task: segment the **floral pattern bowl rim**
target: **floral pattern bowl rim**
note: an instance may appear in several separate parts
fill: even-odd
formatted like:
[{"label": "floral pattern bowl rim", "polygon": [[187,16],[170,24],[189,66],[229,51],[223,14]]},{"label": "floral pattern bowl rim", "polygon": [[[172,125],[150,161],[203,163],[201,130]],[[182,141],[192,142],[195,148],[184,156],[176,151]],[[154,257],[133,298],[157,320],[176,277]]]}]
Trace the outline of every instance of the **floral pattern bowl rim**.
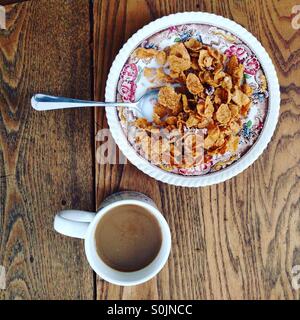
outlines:
[{"label": "floral pattern bowl rim", "polygon": [[252,164],[262,153],[267,146],[275,130],[278,119],[280,106],[280,94],[278,78],[272,61],[268,54],[261,44],[253,35],[240,25],[229,19],[214,14],[201,12],[184,12],[169,15],[158,19],[146,25],[135,33],[124,45],[116,57],[111,67],[106,84],[105,97],[106,101],[115,101],[117,92],[117,88],[119,77],[123,67],[131,53],[147,38],[158,32],[173,26],[187,24],[207,24],[228,31],[240,39],[254,52],[262,67],[267,80],[269,92],[269,102],[268,111],[263,128],[258,138],[250,150],[237,161],[228,167],[219,171],[200,176],[184,176],[168,172],[155,166],[139,155],[129,142],[121,126],[117,110],[118,109],[106,108],[106,115],[111,133],[113,137],[120,149],[130,162],[142,171],[157,180],[174,185],[180,186],[195,187],[206,186],[222,182],[231,178],[242,172]]}]

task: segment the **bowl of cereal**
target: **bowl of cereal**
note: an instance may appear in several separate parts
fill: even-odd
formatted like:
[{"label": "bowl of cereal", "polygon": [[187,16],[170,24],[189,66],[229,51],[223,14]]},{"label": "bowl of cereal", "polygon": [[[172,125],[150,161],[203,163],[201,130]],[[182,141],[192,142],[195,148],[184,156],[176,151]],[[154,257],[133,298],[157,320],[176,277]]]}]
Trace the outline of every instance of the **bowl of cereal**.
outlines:
[{"label": "bowl of cereal", "polygon": [[124,155],[138,168],[150,176],[163,182],[181,186],[198,187],[222,182],[240,173],[254,162],[264,150],[272,137],[278,119],[280,103],[280,93],[276,71],[268,54],[256,38],[244,28],[231,20],[213,14],[198,12],[185,12],[162,17],[145,26],[132,36],[122,48],[113,63],[108,77],[105,97],[107,101],[135,102],[149,90],[159,87],[159,93],[152,106],[153,110],[152,117],[147,119],[129,108],[106,108],[108,123],[113,137]]}]

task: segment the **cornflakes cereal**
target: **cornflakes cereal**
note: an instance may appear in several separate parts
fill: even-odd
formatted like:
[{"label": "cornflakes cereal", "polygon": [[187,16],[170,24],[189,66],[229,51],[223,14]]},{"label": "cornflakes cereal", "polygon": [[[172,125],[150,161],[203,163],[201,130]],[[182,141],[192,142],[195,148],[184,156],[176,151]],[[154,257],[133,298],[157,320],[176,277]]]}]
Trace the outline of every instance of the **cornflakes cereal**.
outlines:
[{"label": "cornflakes cereal", "polygon": [[196,109],[198,114],[203,116],[204,115],[205,105],[205,101],[203,100],[199,100],[196,106]]},{"label": "cornflakes cereal", "polygon": [[202,129],[207,128],[212,121],[212,119],[211,118],[207,118],[203,117],[203,119],[202,117],[199,123],[198,122],[197,128]]},{"label": "cornflakes cereal", "polygon": [[191,60],[191,68],[196,71],[199,71],[199,65],[197,59],[198,58],[193,57]]},{"label": "cornflakes cereal", "polygon": [[144,76],[149,79],[154,79],[155,75],[156,75],[156,69],[154,68],[149,68],[145,67],[144,70]]},{"label": "cornflakes cereal", "polygon": [[229,75],[233,76],[235,69],[237,69],[239,65],[238,59],[237,56],[233,55],[229,60],[227,64],[226,70]]},{"label": "cornflakes cereal", "polygon": [[244,117],[247,115],[251,104],[250,101],[249,102],[241,107],[240,114]]},{"label": "cornflakes cereal", "polygon": [[237,136],[232,136],[234,135],[230,136],[227,146],[228,147],[228,151],[235,152],[237,150],[239,141],[239,137]]},{"label": "cornflakes cereal", "polygon": [[234,104],[229,104],[229,108],[231,112],[232,119],[240,118],[239,117],[240,110],[239,106],[238,106]]},{"label": "cornflakes cereal", "polygon": [[159,92],[158,96],[158,100],[159,104],[172,110],[176,109],[177,105],[178,106],[181,96],[181,95],[176,93],[173,87],[169,86],[165,87],[162,87]]},{"label": "cornflakes cereal", "polygon": [[244,66],[242,64],[238,64],[240,65],[235,69],[234,70],[232,76],[233,82],[236,84],[240,84],[241,80],[242,82],[244,71]]},{"label": "cornflakes cereal", "polygon": [[159,115],[155,113],[153,115],[153,122],[157,125],[162,125],[163,124]]},{"label": "cornflakes cereal", "polygon": [[143,137],[144,138],[140,140],[140,145],[142,149],[146,154],[148,156],[150,155],[151,151],[151,138],[147,135]]},{"label": "cornflakes cereal", "polygon": [[267,87],[267,84],[266,77],[263,75],[260,76],[261,88],[263,92],[266,91]]},{"label": "cornflakes cereal", "polygon": [[143,118],[139,118],[135,120],[135,125],[140,128],[144,128],[148,127],[149,123],[148,123],[147,119]]},{"label": "cornflakes cereal", "polygon": [[191,58],[186,48],[183,43],[177,43],[170,48],[169,53],[168,60],[167,58],[170,68],[170,70],[176,73],[180,73],[190,68],[191,64]]},{"label": "cornflakes cereal", "polygon": [[243,83],[245,84],[242,84],[241,88],[244,93],[249,97],[252,95],[253,91],[252,87],[250,87],[247,83]]},{"label": "cornflakes cereal", "polygon": [[190,61],[190,56],[186,48],[183,43],[177,43],[170,47],[169,57],[170,56],[175,56],[184,60]]},{"label": "cornflakes cereal", "polygon": [[226,124],[230,121],[231,115],[231,114],[230,110],[227,104],[221,104],[219,108],[217,109],[216,116],[216,120],[221,124]]},{"label": "cornflakes cereal", "polygon": [[164,65],[166,62],[166,53],[163,51],[159,51],[156,55],[155,57],[158,64],[160,65]]},{"label": "cornflakes cereal", "polygon": [[208,130],[208,134],[204,141],[204,147],[205,149],[209,149],[214,146],[215,143],[218,139],[220,134],[220,130],[217,126],[212,129]]},{"label": "cornflakes cereal", "polygon": [[185,60],[174,55],[168,57],[168,61],[170,66],[170,70],[174,73],[177,74],[190,68],[191,64],[190,60]]},{"label": "cornflakes cereal", "polygon": [[247,105],[250,101],[249,97],[239,89],[235,89],[235,90],[232,95],[232,101],[238,105],[239,106],[243,106]]},{"label": "cornflakes cereal", "polygon": [[169,73],[170,76],[173,80],[174,81],[180,77],[180,72],[176,72],[172,70],[170,70],[170,75]]},{"label": "cornflakes cereal", "polygon": [[223,103],[228,104],[230,101],[232,97],[230,90],[222,88],[223,87],[218,87],[215,91],[215,100],[214,100],[216,104],[221,104]]},{"label": "cornflakes cereal", "polygon": [[172,110],[171,114],[175,116],[179,116],[178,115],[182,110],[182,103],[181,105],[180,103],[176,105]]},{"label": "cornflakes cereal", "polygon": [[[161,84],[165,84],[173,81],[173,79],[169,76],[171,75],[166,74],[163,67],[159,67],[161,68],[156,69],[156,72],[155,77],[147,78],[151,81],[157,83],[161,85]],[[146,69],[145,67],[144,69]]]},{"label": "cornflakes cereal", "polygon": [[204,90],[203,86],[200,81],[200,80],[195,74],[191,73],[189,73],[186,79],[186,85],[190,93],[196,95],[200,93]]},{"label": "cornflakes cereal", "polygon": [[232,88],[232,81],[231,77],[227,75],[227,76],[224,77],[222,83],[221,81],[221,86],[225,89],[231,90]]},{"label": "cornflakes cereal", "polygon": [[218,84],[219,84],[221,80],[225,78],[226,74],[224,73],[226,72],[220,71],[216,73],[215,73],[214,77],[214,81]]},{"label": "cornflakes cereal", "polygon": [[134,53],[137,58],[140,59],[150,59],[157,55],[158,51],[154,49],[137,48]]},{"label": "cornflakes cereal", "polygon": [[177,124],[177,117],[175,116],[171,116],[166,119],[166,123],[170,125],[173,125]]},{"label": "cornflakes cereal", "polygon": [[159,104],[156,104],[154,107],[154,114],[156,114],[160,117],[163,117],[167,115],[168,113],[168,109]]},{"label": "cornflakes cereal", "polygon": [[[237,122],[233,121],[231,123],[230,121],[229,127],[231,131],[232,134],[237,134],[239,132],[241,127],[240,126]],[[230,132],[229,133],[230,135]]]},{"label": "cornflakes cereal", "polygon": [[202,45],[200,42],[193,38],[190,38],[189,40],[184,43],[185,47],[190,50],[194,52],[198,52],[201,49]]},{"label": "cornflakes cereal", "polygon": [[213,59],[209,54],[207,50],[203,49],[204,50],[200,50],[198,62],[199,65],[202,70],[206,70],[206,68],[210,67],[212,64]]},{"label": "cornflakes cereal", "polygon": [[186,96],[186,95],[183,94],[182,96],[183,110],[187,113],[191,112],[190,111],[190,110],[188,106],[188,100]]},{"label": "cornflakes cereal", "polygon": [[212,118],[214,110],[214,107],[212,102],[209,96],[207,96],[205,102],[204,109],[205,107],[204,112],[204,116],[207,118]]},{"label": "cornflakes cereal", "polygon": [[237,56],[233,55],[229,60],[229,61],[226,68],[227,73],[232,76],[233,83],[236,84],[240,84],[241,80],[243,79],[244,67],[243,65],[239,63]]},{"label": "cornflakes cereal", "polygon": [[186,125],[188,128],[197,126],[199,122],[199,120],[194,114],[190,114],[188,120],[186,121]]},{"label": "cornflakes cereal", "polygon": [[[183,43],[176,43],[162,51],[153,49],[138,48],[134,54],[140,59],[155,59],[160,68],[144,68],[144,75],[151,81],[157,81],[163,84],[159,91],[158,101],[154,107],[152,124],[142,118],[136,120],[134,124],[143,134],[139,132],[136,139],[144,153],[151,161],[160,162],[160,166],[170,171],[175,167],[188,168],[194,165],[211,160],[214,156],[223,154],[227,152],[236,153],[240,140],[239,133],[243,125],[243,121],[251,106],[251,97],[253,90],[244,80],[244,67],[239,61],[237,56],[233,55],[229,58],[218,50],[203,44],[193,37]],[[260,81],[266,87],[265,77],[261,76]],[[161,130],[165,130],[165,136],[161,140]],[[149,150],[150,139],[151,134],[151,155]],[[176,89],[171,85],[177,83]]]}]

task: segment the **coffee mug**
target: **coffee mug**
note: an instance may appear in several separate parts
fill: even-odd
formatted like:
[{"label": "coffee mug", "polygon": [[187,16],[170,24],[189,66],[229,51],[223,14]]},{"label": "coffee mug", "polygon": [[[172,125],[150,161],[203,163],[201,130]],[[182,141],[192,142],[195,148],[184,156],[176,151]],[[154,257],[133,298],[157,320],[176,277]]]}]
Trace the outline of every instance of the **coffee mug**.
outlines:
[{"label": "coffee mug", "polygon": [[[152,200],[142,193],[129,191],[124,191],[112,195],[105,199],[101,205],[97,213],[75,210],[67,210],[59,212],[55,217],[54,222],[54,229],[58,232],[64,235],[85,240],[85,252],[89,263],[94,271],[103,279],[114,284],[124,286],[130,286],[140,284],[149,280],[157,274],[164,266],[168,258],[171,247],[171,236],[169,227],[165,219]],[[119,271],[112,268],[103,261],[97,252],[96,248],[95,233],[97,227],[100,221],[106,213],[113,209],[124,205],[133,205],[142,207],[152,214],[160,227],[162,240],[160,249],[157,255],[152,262],[142,269],[136,271],[126,272]]]}]

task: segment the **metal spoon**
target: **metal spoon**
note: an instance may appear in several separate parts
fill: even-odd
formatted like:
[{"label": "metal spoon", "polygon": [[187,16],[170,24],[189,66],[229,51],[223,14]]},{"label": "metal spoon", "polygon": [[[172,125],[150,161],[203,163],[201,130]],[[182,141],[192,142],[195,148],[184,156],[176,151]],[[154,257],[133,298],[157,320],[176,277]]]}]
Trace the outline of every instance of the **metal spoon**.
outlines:
[{"label": "metal spoon", "polygon": [[102,102],[82,100],[60,97],[53,96],[41,94],[37,94],[33,96],[31,100],[31,104],[34,109],[39,111],[43,111],[61,109],[69,108],[88,107],[128,107],[133,109],[137,111],[141,117],[145,117],[148,121],[152,121],[153,109],[160,88],[156,88],[148,91],[137,101],[132,103],[128,102]]}]

